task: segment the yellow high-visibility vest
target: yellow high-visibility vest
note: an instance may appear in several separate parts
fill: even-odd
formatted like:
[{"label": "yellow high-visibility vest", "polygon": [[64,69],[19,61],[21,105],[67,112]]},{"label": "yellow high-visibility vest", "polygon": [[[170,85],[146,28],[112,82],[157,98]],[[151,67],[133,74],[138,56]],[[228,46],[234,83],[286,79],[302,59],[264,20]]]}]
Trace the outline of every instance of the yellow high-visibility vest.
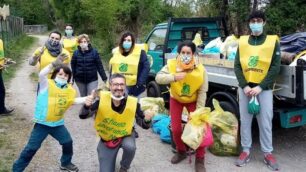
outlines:
[{"label": "yellow high-visibility vest", "polygon": [[69,107],[73,104],[75,99],[76,93],[75,89],[69,84],[68,83],[68,88],[64,89],[58,88],[55,83],[54,80],[48,79],[48,110],[46,118],[46,122],[55,122],[60,120],[63,119],[64,115],[64,114]]},{"label": "yellow high-visibility vest", "polygon": [[108,91],[101,91],[100,94],[100,99],[98,111],[95,120],[95,128],[99,135],[104,141],[108,141],[130,135],[132,131],[134,125],[137,106],[137,98],[132,97],[128,96],[125,108],[124,110],[121,114],[113,110],[112,107],[111,102],[112,104],[111,93]]},{"label": "yellow high-visibility vest", "polygon": [[124,56],[120,53],[119,48],[115,50],[113,56],[110,61],[109,63],[112,71],[112,75],[114,73],[119,73],[125,76],[126,80],[126,85],[128,86],[132,86],[136,85],[137,82],[138,68],[142,48],[140,46],[136,45],[135,45],[133,50],[132,53],[127,56]]},{"label": "yellow high-visibility vest", "polygon": [[[199,64],[197,67],[190,72],[188,72],[183,80],[178,81],[170,83],[170,93],[173,98],[182,103],[189,103],[194,102],[196,101],[198,96],[197,92],[204,82],[204,72],[205,70],[202,64]],[[177,70],[177,63],[176,59],[169,59],[167,62],[168,67],[171,74],[173,74],[177,73],[176,68]]]},{"label": "yellow high-visibility vest", "polygon": [[267,74],[271,64],[273,52],[274,52],[275,44],[278,39],[279,38],[275,35],[268,35],[266,38],[265,42],[261,45],[252,45],[248,44],[249,36],[241,36],[239,40],[239,49],[240,61],[243,73],[244,76],[247,82],[255,83],[259,83],[264,79]]},{"label": "yellow high-visibility vest", "polygon": [[5,58],[3,44],[3,42],[0,38],[0,65],[4,65],[4,60]]},{"label": "yellow high-visibility vest", "polygon": [[72,57],[74,51],[77,50],[78,42],[77,43],[77,38],[75,37],[71,39],[67,38],[63,38],[63,47],[69,52],[71,57]]}]

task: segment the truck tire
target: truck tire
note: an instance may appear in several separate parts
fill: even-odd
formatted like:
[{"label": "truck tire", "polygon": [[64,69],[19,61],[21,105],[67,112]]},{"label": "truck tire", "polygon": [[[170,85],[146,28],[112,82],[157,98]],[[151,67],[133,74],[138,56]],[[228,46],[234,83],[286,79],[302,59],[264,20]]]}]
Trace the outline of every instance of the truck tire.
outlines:
[{"label": "truck tire", "polygon": [[224,111],[228,111],[236,115],[237,113],[237,111],[232,103],[227,101],[220,101],[219,103],[220,105]]},{"label": "truck tire", "polygon": [[157,81],[150,81],[147,86],[147,96],[150,97],[161,97],[161,93],[159,85],[155,82]]}]

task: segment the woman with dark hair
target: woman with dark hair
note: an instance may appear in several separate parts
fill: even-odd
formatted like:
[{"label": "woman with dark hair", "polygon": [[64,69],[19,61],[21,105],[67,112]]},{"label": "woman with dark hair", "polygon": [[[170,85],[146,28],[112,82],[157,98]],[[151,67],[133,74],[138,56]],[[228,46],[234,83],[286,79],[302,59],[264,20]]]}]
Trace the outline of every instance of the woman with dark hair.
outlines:
[{"label": "woman with dark hair", "polygon": [[71,66],[73,74],[73,78],[77,85],[81,96],[86,96],[90,94],[92,90],[96,89],[98,86],[98,73],[103,81],[106,82],[107,79],[101,59],[98,52],[95,48],[92,47],[90,40],[87,34],[81,34],[78,38],[78,42],[79,44],[78,48],[74,53],[72,57]]},{"label": "woman with dark hair", "polygon": [[[186,149],[185,145],[181,139],[182,133],[182,124],[181,122],[183,109],[185,106],[189,113],[194,111],[198,108],[205,106],[206,98],[206,93],[208,89],[208,83],[207,74],[205,69],[203,65],[197,62],[195,55],[196,48],[195,44],[190,41],[185,41],[178,46],[178,55],[176,59],[169,59],[166,66],[165,66],[157,73],[156,78],[157,83],[162,84],[170,84],[170,105],[171,127],[174,141],[176,145],[177,153],[172,157],[171,162],[172,164],[176,164],[180,162],[186,158]],[[195,166],[196,172],[205,172],[205,167],[204,163],[205,147],[199,147],[196,151],[196,157]]]},{"label": "woman with dark hair", "polygon": [[[13,172],[21,172],[27,167],[33,157],[40,147],[42,142],[43,142],[49,134],[58,141],[62,146],[62,153],[60,169],[70,171],[78,171],[78,168],[71,161],[73,153],[73,148],[72,139],[69,132],[64,124],[64,114],[69,107],[73,104],[82,104],[86,102],[93,102],[93,96],[82,97],[80,98],[75,98],[76,92],[69,83],[72,75],[70,68],[65,65],[59,64],[59,60],[57,58],[57,62],[47,65],[39,74],[40,85],[39,88],[34,116],[34,127],[31,133],[28,143],[18,158],[13,165]],[[50,80],[48,78],[48,73],[53,70]],[[54,66],[59,66],[54,69],[53,71]]]},{"label": "woman with dark hair", "polygon": [[121,36],[118,47],[113,50],[113,56],[109,62],[110,66],[110,74],[116,73],[120,73],[126,77],[126,82],[128,94],[136,97],[140,95],[145,89],[145,85],[150,69],[150,64],[147,58],[146,52],[142,49],[140,45],[135,44],[135,38],[133,34],[129,32],[126,32]]},{"label": "woman with dark hair", "polygon": [[74,34],[74,31],[72,25],[68,24],[69,25],[66,25],[65,29],[65,33],[62,39],[62,44],[64,48],[68,51],[69,51],[70,55],[72,56],[74,51],[77,50],[78,43],[77,38]]}]

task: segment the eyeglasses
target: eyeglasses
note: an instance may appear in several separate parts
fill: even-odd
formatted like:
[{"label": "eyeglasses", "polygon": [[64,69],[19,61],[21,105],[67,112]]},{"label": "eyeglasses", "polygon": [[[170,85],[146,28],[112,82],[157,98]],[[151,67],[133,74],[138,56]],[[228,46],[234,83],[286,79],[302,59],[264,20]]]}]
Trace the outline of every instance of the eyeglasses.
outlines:
[{"label": "eyeglasses", "polygon": [[250,20],[250,23],[263,23],[263,19],[259,18],[254,18]]},{"label": "eyeglasses", "polygon": [[123,83],[111,83],[112,86],[120,87],[118,86],[123,87],[126,85]]}]

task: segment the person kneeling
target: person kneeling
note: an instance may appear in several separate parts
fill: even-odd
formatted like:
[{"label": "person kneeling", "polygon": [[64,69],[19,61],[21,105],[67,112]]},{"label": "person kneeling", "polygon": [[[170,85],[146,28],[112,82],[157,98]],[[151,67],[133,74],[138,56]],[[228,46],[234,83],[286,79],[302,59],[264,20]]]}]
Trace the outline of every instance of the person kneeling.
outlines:
[{"label": "person kneeling", "polygon": [[146,129],[150,128],[151,116],[149,115],[144,115],[140,108],[136,98],[126,95],[126,81],[124,76],[120,74],[113,74],[110,78],[110,91],[100,91],[98,94],[99,100],[94,103],[90,101],[85,102],[85,106],[81,109],[79,117],[82,119],[88,118],[92,111],[97,111],[95,118],[95,129],[101,138],[97,148],[98,156],[100,167],[100,172],[115,172],[116,159],[118,151],[121,147],[123,150],[120,172],[124,172],[128,170],[134,157],[136,151],[134,121],[143,128]]}]

